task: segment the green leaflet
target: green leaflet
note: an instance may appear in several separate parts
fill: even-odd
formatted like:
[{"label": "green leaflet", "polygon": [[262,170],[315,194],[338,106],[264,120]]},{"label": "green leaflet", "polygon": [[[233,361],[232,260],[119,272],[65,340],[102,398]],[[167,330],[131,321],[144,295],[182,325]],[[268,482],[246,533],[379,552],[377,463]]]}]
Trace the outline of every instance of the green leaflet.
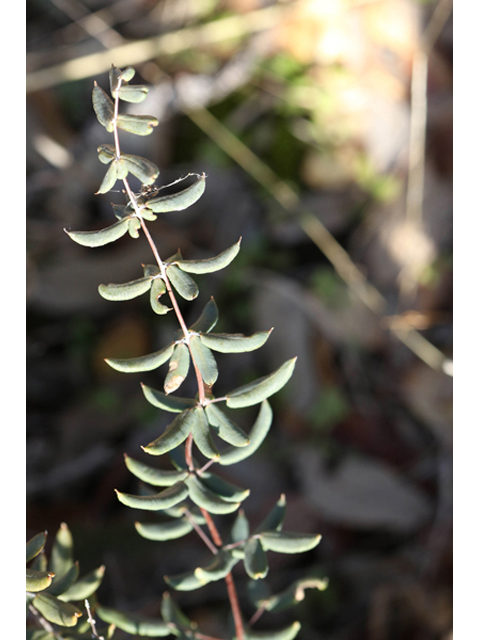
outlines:
[{"label": "green leaflet", "polygon": [[[122,178],[121,173],[121,166],[117,158],[111,162],[96,194],[104,194],[111,190],[115,184],[117,180]],[[123,179],[128,174],[123,171],[123,172]]]},{"label": "green leaflet", "polygon": [[164,470],[151,467],[136,460],[125,454],[124,453],[125,463],[131,473],[142,481],[155,486],[168,487],[186,479],[188,475],[188,471]]},{"label": "green leaflet", "polygon": [[79,569],[78,562],[75,562],[63,575],[57,576],[53,579],[52,584],[48,587],[48,591],[51,595],[58,596],[69,589],[74,583],[77,579],[79,574]]},{"label": "green leaflet", "polygon": [[197,403],[194,399],[169,396],[144,384],[141,384],[145,398],[155,407],[174,413],[180,413],[188,409],[195,407]]},{"label": "green leaflet", "polygon": [[321,535],[311,534],[301,534],[290,532],[275,532],[271,531],[262,533],[258,536],[264,549],[282,553],[286,553],[293,554],[305,552],[310,550],[317,546],[321,539]]},{"label": "green leaflet", "polygon": [[202,584],[206,584],[210,582],[219,580],[225,578],[228,573],[230,573],[233,567],[239,561],[230,552],[221,550],[216,555],[210,564],[204,567],[199,567],[194,570],[194,574]]},{"label": "green leaflet", "polygon": [[322,580],[317,578],[306,578],[295,581],[289,588],[264,600],[262,603],[266,610],[271,611],[282,611],[297,604],[305,598],[305,590],[311,588],[317,589],[321,591],[325,590],[328,585],[328,581],[325,579]]},{"label": "green leaflet", "polygon": [[181,385],[185,379],[188,373],[190,365],[190,353],[188,347],[183,343],[178,343],[174,348],[173,354],[170,359],[169,368],[164,384],[164,390],[167,395],[177,390]]},{"label": "green leaflet", "polygon": [[238,542],[246,540],[248,538],[250,529],[248,520],[245,515],[244,510],[240,509],[232,527],[231,534],[231,539],[233,543]]},{"label": "green leaflet", "polygon": [[140,218],[133,216],[129,219],[128,231],[131,237],[134,238],[138,238],[139,236],[139,230],[141,226]]},{"label": "green leaflet", "polygon": [[121,154],[121,160],[125,168],[144,184],[152,184],[158,176],[160,172],[159,168],[152,162],[142,157],[134,155]]},{"label": "green leaflet", "polygon": [[223,269],[231,263],[238,253],[240,248],[241,239],[240,237],[239,241],[217,256],[211,258],[199,260],[176,260],[175,263],[182,271],[197,274],[211,273]]},{"label": "green leaflet", "polygon": [[197,407],[193,410],[195,418],[192,428],[192,433],[195,444],[204,456],[210,459],[216,460],[219,458],[219,454],[212,437],[207,419],[203,407]]},{"label": "green leaflet", "polygon": [[233,513],[239,506],[241,502],[230,502],[217,495],[209,489],[195,476],[191,476],[185,481],[188,487],[191,500],[201,508],[205,509],[211,513],[220,514]]},{"label": "green leaflet", "polygon": [[[195,183],[178,193],[169,195],[151,198],[146,201],[147,207],[156,213],[161,213],[184,210],[196,202],[201,196],[205,189],[205,183],[206,175],[198,176],[198,178]],[[194,174],[189,174],[187,177]]]},{"label": "green leaflet", "polygon": [[50,568],[54,573],[57,578],[65,574],[74,564],[73,555],[73,537],[68,527],[65,523],[61,523],[56,535],[53,543],[50,561]]},{"label": "green leaflet", "polygon": [[40,571],[30,568],[26,568],[26,590],[34,593],[45,590],[52,582],[52,580],[55,575],[53,572],[44,571]]},{"label": "green leaflet", "polygon": [[208,385],[211,386],[216,382],[218,375],[218,368],[214,356],[208,347],[203,344],[199,336],[192,335],[189,342],[192,356],[202,376],[203,381]]},{"label": "green leaflet", "polygon": [[172,624],[167,624],[161,620],[129,613],[127,614],[108,607],[98,606],[96,610],[96,615],[108,624],[113,624],[120,629],[128,633],[149,637],[165,637],[174,634],[174,628]]},{"label": "green leaflet", "polygon": [[65,231],[70,237],[74,241],[81,245],[89,247],[99,247],[115,241],[127,233],[129,220],[130,218],[126,217],[110,226],[100,230],[88,231]]},{"label": "green leaflet", "polygon": [[245,640],[293,640],[297,635],[302,625],[296,620],[292,625],[283,629],[276,631],[253,631],[249,629],[245,631]]},{"label": "green leaflet", "polygon": [[114,128],[113,124],[114,116],[114,104],[107,94],[100,88],[95,81],[92,96],[93,107],[98,120],[109,132],[112,132]]},{"label": "green leaflet", "polygon": [[176,604],[168,592],[164,592],[161,607],[161,613],[164,620],[173,624],[184,631],[192,630],[196,628],[196,623],[192,623]]},{"label": "green leaflet", "polygon": [[171,308],[159,302],[162,295],[166,292],[166,287],[165,283],[161,277],[154,277],[153,280],[150,295],[150,301],[151,307],[154,312],[159,315],[164,315],[169,312]]},{"label": "green leaflet", "polygon": [[268,531],[280,531],[286,514],[286,499],[283,493],[280,498],[264,520],[259,524],[255,530],[255,533],[260,533]]},{"label": "green leaflet", "polygon": [[147,292],[152,285],[152,277],[144,277],[122,284],[111,284],[105,285],[103,284],[99,285],[98,290],[101,296],[105,299],[111,301],[124,301],[133,299]]},{"label": "green leaflet", "polygon": [[127,83],[135,76],[135,71],[133,67],[128,67],[123,71],[119,69],[112,65],[109,74],[109,81],[111,94],[115,97],[115,95],[122,83]]},{"label": "green leaflet", "polygon": [[293,372],[297,358],[295,357],[287,361],[273,373],[258,379],[235,390],[226,394],[227,400],[227,406],[231,408],[240,408],[256,404],[264,400],[280,390],[289,380]]},{"label": "green leaflet", "polygon": [[27,563],[39,554],[43,549],[45,545],[47,536],[46,532],[42,532],[37,534],[27,541],[26,546],[26,561]]},{"label": "green leaflet", "polygon": [[119,98],[130,103],[139,103],[143,101],[147,96],[149,90],[147,86],[141,85],[122,85],[118,91]]},{"label": "green leaflet", "polygon": [[146,453],[153,455],[161,455],[173,449],[182,443],[186,439],[193,427],[195,420],[195,415],[193,409],[189,409],[179,414],[160,437],[145,447],[142,447]]},{"label": "green leaflet", "polygon": [[194,333],[200,332],[203,333],[207,333],[213,329],[216,324],[218,320],[218,309],[214,300],[213,296],[205,306],[201,314],[197,320],[189,327],[189,330]]},{"label": "green leaflet", "polygon": [[55,636],[51,633],[44,630],[36,629],[35,630],[26,628],[26,640],[56,640]]},{"label": "green leaflet", "polygon": [[172,506],[185,499],[188,495],[188,490],[184,482],[178,482],[163,491],[155,495],[139,496],[122,493],[116,490],[118,499],[125,505],[131,508],[153,511],[158,511]]},{"label": "green leaflet", "polygon": [[243,489],[223,479],[217,475],[209,472],[203,472],[201,475],[201,481],[204,486],[218,496],[227,501],[234,502],[240,502],[246,499],[250,493],[250,489]]},{"label": "green leaflet", "polygon": [[197,589],[205,585],[203,584],[193,572],[184,572],[170,576],[163,576],[168,585],[177,590],[182,591],[189,591]]},{"label": "green leaflet", "polygon": [[250,442],[249,436],[225,414],[222,410],[218,408],[216,404],[212,403],[207,405],[205,409],[208,420],[210,424],[217,432],[219,437],[228,443],[236,447],[246,447]]},{"label": "green leaflet", "polygon": [[91,596],[99,587],[103,579],[105,571],[105,566],[102,565],[78,580],[57,598],[65,602],[76,601],[81,601]]},{"label": "green leaflet", "polygon": [[167,265],[167,276],[173,286],[179,294],[182,297],[187,300],[193,300],[198,296],[199,292],[198,286],[192,278],[174,265]]},{"label": "green leaflet", "polygon": [[174,346],[174,342],[163,349],[150,354],[138,357],[125,359],[113,359],[109,358],[105,359],[105,362],[114,369],[118,371],[127,373],[151,371],[157,368],[169,360],[173,352]]},{"label": "green leaflet", "polygon": [[244,564],[247,574],[254,580],[262,579],[266,577],[269,568],[266,553],[257,538],[252,538],[245,544],[245,553]]},{"label": "green leaflet", "polygon": [[146,539],[154,541],[164,541],[173,539],[177,539],[186,535],[193,530],[193,526],[186,517],[162,523],[143,523],[135,522],[136,529],[139,534]]},{"label": "green leaflet", "polygon": [[[271,426],[273,415],[270,405],[266,399],[262,404],[257,418],[250,432],[249,436],[250,440],[249,444],[243,447],[234,447],[220,453],[219,463],[222,465],[229,465],[237,463],[251,456],[262,444]],[[207,409],[212,405],[208,405]]]},{"label": "green leaflet", "polygon": [[259,348],[264,345],[273,329],[268,331],[257,332],[250,336],[245,336],[241,334],[201,334],[200,337],[202,343],[209,348],[222,353],[242,353],[252,351]]},{"label": "green leaflet", "polygon": [[75,626],[79,617],[82,615],[81,611],[76,607],[69,603],[65,603],[59,600],[54,596],[44,593],[39,593],[32,602],[33,606],[50,622],[64,626],[69,627]]},{"label": "green leaflet", "polygon": [[151,134],[153,130],[158,124],[158,119],[153,116],[143,115],[117,114],[117,126],[118,128],[137,135],[143,136]]},{"label": "green leaflet", "polygon": [[110,144],[103,144],[97,147],[97,151],[99,159],[102,163],[107,164],[111,162],[116,156],[116,149],[114,145]]}]

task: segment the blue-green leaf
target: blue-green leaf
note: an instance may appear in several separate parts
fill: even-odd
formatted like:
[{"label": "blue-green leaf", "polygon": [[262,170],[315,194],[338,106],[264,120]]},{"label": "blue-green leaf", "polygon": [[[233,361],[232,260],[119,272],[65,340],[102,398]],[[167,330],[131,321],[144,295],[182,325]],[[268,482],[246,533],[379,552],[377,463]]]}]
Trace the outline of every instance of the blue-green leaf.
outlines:
[{"label": "blue-green leaf", "polygon": [[210,424],[217,432],[219,437],[228,443],[236,447],[246,447],[250,442],[249,436],[237,425],[215,404],[212,403],[207,405],[205,409],[208,420]]},{"label": "blue-green leaf", "polygon": [[173,449],[182,443],[186,439],[193,427],[196,418],[193,409],[189,409],[179,414],[174,420],[166,429],[164,433],[158,438],[145,447],[142,447],[146,453],[153,455],[161,455]]},{"label": "blue-green leaf", "polygon": [[115,359],[109,358],[105,359],[105,362],[114,369],[118,371],[127,373],[151,371],[157,368],[169,360],[173,352],[174,346],[174,342],[163,349],[143,356],[125,359]]},{"label": "blue-green leaf", "polygon": [[241,334],[214,334],[212,333],[200,335],[201,342],[212,350],[224,353],[242,353],[252,351],[259,348],[264,345],[272,330],[268,331],[257,332],[250,336],[246,336]]},{"label": "blue-green leaf", "polygon": [[151,134],[154,127],[158,126],[158,119],[153,116],[145,115],[118,114],[117,119],[116,118],[118,128],[137,135],[143,136]]},{"label": "blue-green leaf", "polygon": [[26,590],[34,593],[45,590],[46,588],[50,586],[55,575],[52,571],[40,571],[30,568],[26,568]]},{"label": "blue-green leaf", "polygon": [[227,501],[234,502],[240,502],[246,499],[250,493],[250,489],[243,489],[225,480],[217,475],[210,472],[202,472],[201,477],[201,481],[204,486],[218,496]]},{"label": "blue-green leaf", "polygon": [[218,309],[214,300],[213,296],[205,306],[200,316],[189,328],[190,331],[194,333],[200,332],[207,333],[213,329],[216,324],[218,320]]},{"label": "blue-green leaf", "polygon": [[302,534],[290,532],[285,532],[272,531],[261,533],[259,537],[262,545],[265,550],[269,550],[281,553],[285,553],[294,554],[309,551],[318,545],[321,539],[321,535],[313,534]]},{"label": "blue-green leaf", "polygon": [[159,523],[145,523],[135,522],[136,529],[139,534],[146,539],[154,541],[163,541],[177,539],[186,535],[193,530],[193,526],[186,517],[170,521]]},{"label": "blue-green leaf", "polygon": [[255,533],[260,533],[268,531],[277,531],[281,530],[286,513],[286,499],[283,493],[280,498],[266,517],[255,529]]},{"label": "blue-green leaf", "polygon": [[232,527],[231,534],[231,538],[234,543],[246,540],[249,536],[249,531],[250,529],[248,520],[245,515],[244,511],[240,509]]},{"label": "blue-green leaf", "polygon": [[88,231],[65,231],[70,238],[81,245],[89,247],[96,247],[103,246],[116,240],[126,234],[128,230],[129,218],[126,217],[110,226],[100,230]]},{"label": "blue-green leaf", "polygon": [[192,356],[201,374],[203,380],[207,385],[211,386],[216,382],[218,375],[218,371],[217,364],[213,355],[209,348],[202,343],[199,336],[194,335],[190,337],[189,343]]},{"label": "blue-green leaf", "polygon": [[301,627],[300,622],[296,621],[290,626],[277,631],[253,631],[248,628],[245,632],[245,640],[293,640],[297,635]]},{"label": "blue-green leaf", "polygon": [[96,613],[100,619],[109,624],[113,624],[126,633],[150,637],[164,637],[174,634],[175,629],[172,624],[167,624],[162,620],[157,619],[130,613],[126,613],[102,606],[97,606]]},{"label": "blue-green leaf", "polygon": [[[146,201],[147,207],[156,213],[160,213],[184,210],[196,202],[201,196],[205,189],[205,183],[206,175],[201,175],[193,184],[182,191],[174,194],[151,198]],[[189,174],[187,177],[194,174]]]},{"label": "blue-green leaf", "polygon": [[151,495],[143,495],[139,496],[122,493],[116,490],[118,499],[125,505],[131,508],[153,511],[158,511],[172,506],[184,500],[188,495],[188,490],[184,482],[178,482],[157,494]]},{"label": "blue-green leaf", "polygon": [[190,353],[188,347],[183,343],[178,343],[174,348],[173,354],[170,359],[169,368],[164,384],[164,390],[167,395],[172,393],[178,389],[185,379],[188,373],[190,365]]},{"label": "blue-green leaf", "polygon": [[224,268],[230,264],[239,252],[241,240],[241,237],[239,241],[217,256],[210,258],[198,260],[176,260],[175,263],[182,271],[197,274],[202,274],[215,272]]},{"label": "blue-green leaf", "polygon": [[126,283],[118,284],[107,284],[109,285],[100,284],[98,288],[99,294],[105,299],[111,301],[124,301],[133,299],[145,293],[150,289],[152,282],[152,278],[148,277],[143,277]]},{"label": "blue-green leaf", "polygon": [[188,591],[195,590],[205,585],[200,581],[193,571],[189,571],[169,576],[163,576],[168,585],[177,590],[182,591]]},{"label": "blue-green leaf", "polygon": [[73,553],[73,537],[66,523],[61,523],[54,540],[51,553],[50,562],[50,569],[54,572],[56,577],[58,578],[66,573],[74,564]]},{"label": "blue-green leaf", "polygon": [[210,582],[219,580],[225,578],[227,575],[238,562],[239,560],[233,556],[230,552],[221,550],[217,553],[211,562],[206,566],[196,568],[194,572],[195,575],[202,584],[206,584]]},{"label": "blue-green leaf", "polygon": [[231,502],[222,498],[209,489],[195,476],[190,476],[186,481],[189,491],[189,496],[195,504],[211,513],[220,514],[232,513],[238,509],[240,502]]},{"label": "blue-green leaf", "polygon": [[[239,462],[247,458],[257,451],[263,442],[270,429],[272,423],[273,413],[268,401],[264,400],[257,418],[250,432],[249,436],[250,440],[249,444],[243,447],[234,447],[220,453],[219,463],[222,465],[231,465]],[[208,407],[213,405],[208,405]]]},{"label": "blue-green leaf", "polygon": [[109,132],[113,132],[114,108],[114,104],[107,94],[100,88],[95,81],[92,96],[93,107],[98,120]]},{"label": "blue-green leaf", "polygon": [[186,615],[179,608],[168,592],[164,592],[161,607],[162,616],[165,621],[172,623],[184,631],[194,630],[197,626],[196,623],[190,621]]},{"label": "blue-green leaf", "polygon": [[120,177],[119,172],[119,165],[117,160],[114,160],[109,166],[105,175],[96,194],[104,194],[111,190],[117,181]]},{"label": "blue-green leaf", "polygon": [[266,577],[269,568],[266,553],[257,538],[250,538],[245,546],[245,553],[244,564],[247,574],[254,580],[262,579]]},{"label": "blue-green leaf", "polygon": [[145,100],[147,96],[149,90],[147,86],[143,85],[122,85],[118,91],[119,98],[130,103],[139,103]]},{"label": "blue-green leaf", "polygon": [[42,532],[37,534],[27,541],[26,546],[26,561],[27,563],[39,554],[43,549],[45,545],[47,537],[47,532]]},{"label": "blue-green leaf", "polygon": [[78,619],[82,614],[80,610],[72,604],[63,602],[54,596],[46,593],[39,593],[34,599],[32,603],[35,608],[39,611],[42,616],[50,622],[61,625],[62,626],[71,627],[76,625]]},{"label": "blue-green leaf", "polygon": [[328,585],[328,580],[316,578],[304,578],[296,581],[289,587],[281,592],[265,599],[260,603],[267,611],[282,611],[297,604],[305,598],[305,589],[316,589],[322,591],[326,589]]},{"label": "blue-green leaf", "polygon": [[287,361],[273,373],[258,379],[235,390],[226,394],[227,400],[227,405],[231,408],[240,408],[256,404],[264,400],[280,390],[289,380],[293,372],[297,358],[295,357]]},{"label": "blue-green leaf", "polygon": [[79,579],[67,590],[57,597],[64,602],[76,601],[82,601],[86,598],[89,598],[99,587],[103,579],[105,571],[105,566],[101,564],[101,566]]},{"label": "blue-green leaf", "polygon": [[58,596],[68,590],[74,583],[77,579],[79,574],[79,569],[78,562],[75,562],[63,575],[57,576],[53,579],[52,584],[48,587],[47,592],[54,596]]},{"label": "blue-green leaf", "polygon": [[158,277],[154,277],[150,293],[150,301],[151,307],[154,312],[159,315],[164,315],[169,312],[171,308],[161,303],[160,299],[166,291],[166,286],[162,278]]},{"label": "blue-green leaf", "polygon": [[180,296],[187,300],[193,300],[198,296],[199,292],[198,286],[192,278],[187,274],[183,272],[177,267],[173,265],[167,265],[167,275],[171,283]]},{"label": "blue-green leaf", "polygon": [[155,407],[174,413],[180,413],[188,409],[195,407],[197,403],[194,399],[189,398],[185,398],[167,395],[146,385],[142,384],[142,389],[146,399]]},{"label": "blue-green leaf", "polygon": [[155,486],[167,487],[176,484],[177,482],[185,480],[188,475],[188,471],[166,470],[155,468],[145,464],[132,458],[124,453],[125,463],[131,473],[142,481]]},{"label": "blue-green leaf", "polygon": [[142,157],[134,155],[125,154],[121,154],[121,159],[123,166],[143,184],[149,185],[153,183],[158,176],[160,172],[159,168],[152,162]]},{"label": "blue-green leaf", "polygon": [[192,432],[193,438],[196,445],[202,454],[209,459],[218,460],[219,454],[212,437],[207,419],[203,407],[196,407],[194,410],[195,420],[193,423]]}]

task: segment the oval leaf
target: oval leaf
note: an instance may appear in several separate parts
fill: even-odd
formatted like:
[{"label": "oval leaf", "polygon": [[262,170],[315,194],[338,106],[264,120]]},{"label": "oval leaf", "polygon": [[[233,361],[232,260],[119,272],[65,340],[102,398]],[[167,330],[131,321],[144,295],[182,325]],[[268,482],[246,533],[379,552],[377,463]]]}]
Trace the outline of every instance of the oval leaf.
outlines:
[{"label": "oval leaf", "polygon": [[214,493],[209,489],[195,476],[190,476],[186,481],[189,491],[189,496],[195,504],[211,513],[218,514],[222,514],[231,513],[237,510],[240,504],[239,502],[229,502]]},{"label": "oval leaf", "polygon": [[295,357],[287,361],[273,373],[258,379],[235,390],[227,394],[227,405],[231,408],[240,408],[257,404],[280,390],[289,380],[293,372],[297,358]]},{"label": "oval leaf", "polygon": [[245,640],[293,640],[297,635],[302,625],[296,620],[292,625],[283,629],[276,631],[253,631],[249,629],[245,631]]},{"label": "oval leaf", "polygon": [[309,551],[319,544],[322,535],[310,534],[299,534],[291,532],[272,532],[265,532],[260,534],[260,540],[264,549],[282,553],[294,554]]},{"label": "oval leaf", "polygon": [[231,553],[224,551],[220,551],[214,558],[211,563],[204,567],[199,567],[195,569],[194,573],[201,583],[205,584],[225,578],[231,571],[233,567],[238,563],[238,559],[234,557]]},{"label": "oval leaf", "polygon": [[259,348],[265,344],[272,330],[268,331],[257,332],[250,336],[245,336],[241,334],[200,334],[201,343],[213,350],[224,353],[240,353],[249,352]]},{"label": "oval leaf", "polygon": [[100,619],[109,624],[113,624],[121,630],[131,634],[149,637],[165,637],[173,633],[173,629],[171,624],[167,624],[162,620],[129,613],[127,614],[114,609],[101,606],[97,606],[96,613]]},{"label": "oval leaf", "polygon": [[81,611],[76,607],[69,603],[64,603],[54,596],[48,594],[40,593],[35,598],[32,604],[40,613],[45,618],[50,622],[64,626],[69,627],[75,626],[79,617],[82,615]]},{"label": "oval leaf", "polygon": [[56,535],[53,543],[50,561],[50,568],[55,574],[57,578],[65,574],[74,564],[73,555],[73,537],[66,523],[61,523]]},{"label": "oval leaf", "polygon": [[236,447],[246,447],[250,442],[250,437],[237,425],[220,409],[213,403],[206,405],[205,410],[209,423],[216,431],[219,437],[228,443]]},{"label": "oval leaf", "polygon": [[152,277],[143,277],[132,281],[121,284],[111,284],[105,285],[103,284],[99,285],[98,290],[101,296],[105,299],[111,301],[124,301],[133,299],[147,292],[152,285]]},{"label": "oval leaf", "polygon": [[207,385],[211,386],[216,382],[218,375],[218,368],[214,357],[209,348],[202,343],[199,336],[194,335],[190,337],[189,343],[192,356],[201,374],[203,380]]},{"label": "oval leaf", "polygon": [[119,172],[119,165],[117,160],[114,160],[110,165],[106,173],[96,194],[104,194],[111,190],[117,181],[120,177]]},{"label": "oval leaf", "polygon": [[165,470],[151,467],[136,460],[124,454],[125,462],[127,467],[132,474],[144,482],[156,486],[168,487],[186,479],[188,475],[188,471]]},{"label": "oval leaf", "polygon": [[152,184],[158,176],[160,172],[159,168],[152,162],[140,156],[132,155],[122,154],[121,159],[128,172],[132,173],[143,184]]},{"label": "oval leaf", "polygon": [[204,472],[201,475],[201,482],[205,487],[226,501],[236,502],[240,502],[246,499],[250,493],[250,489],[243,489],[223,479],[214,473]]},{"label": "oval leaf", "polygon": [[197,403],[195,400],[188,398],[184,398],[167,395],[146,385],[142,384],[142,389],[146,399],[155,407],[174,413],[180,413],[188,409],[195,407]]},{"label": "oval leaf", "polygon": [[268,531],[278,531],[281,529],[286,513],[286,499],[283,493],[280,498],[266,517],[258,526],[255,530],[255,533],[260,533]]},{"label": "oval leaf", "polygon": [[62,575],[54,578],[48,590],[51,595],[58,596],[64,592],[72,586],[77,579],[79,574],[79,569],[78,562],[74,563],[68,571]]},{"label": "oval leaf", "polygon": [[179,343],[174,347],[174,351],[170,360],[169,369],[164,384],[164,390],[167,395],[177,390],[181,385],[185,379],[188,373],[190,364],[190,353],[188,347],[183,343]]},{"label": "oval leaf", "polygon": [[213,329],[216,324],[218,320],[218,309],[214,300],[213,296],[205,306],[200,316],[189,328],[190,331],[194,333],[200,332],[207,333]]},{"label": "oval leaf", "polygon": [[193,530],[193,525],[185,518],[178,519],[163,523],[143,523],[135,522],[135,526],[137,531],[143,538],[154,541],[163,541],[177,539],[186,535]]},{"label": "oval leaf", "polygon": [[209,459],[217,460],[219,457],[218,451],[213,441],[208,422],[204,410],[200,407],[196,407],[194,410],[195,420],[193,424],[192,431],[193,438],[196,445],[202,454]]},{"label": "oval leaf", "polygon": [[114,104],[108,95],[100,88],[95,81],[92,96],[93,107],[98,120],[109,132],[113,132],[114,108]]},{"label": "oval leaf", "polygon": [[168,585],[175,589],[179,591],[191,591],[202,587],[205,583],[201,582],[198,578],[193,571],[191,572],[187,572],[176,574],[172,576],[163,576]]},{"label": "oval leaf", "polygon": [[127,233],[128,229],[129,218],[125,218],[102,230],[86,231],[65,231],[70,238],[82,246],[93,247],[103,246],[118,239]]},{"label": "oval leaf", "polygon": [[179,193],[153,198],[146,201],[147,207],[156,213],[160,213],[184,210],[196,202],[201,196],[205,189],[206,177],[204,173],[202,176],[199,176],[195,183]]},{"label": "oval leaf", "polygon": [[103,565],[93,571],[87,574],[76,582],[67,590],[57,597],[64,602],[81,601],[93,595],[99,587],[103,579],[105,571],[105,566]]},{"label": "oval leaf", "polygon": [[163,279],[159,277],[155,277],[153,280],[152,286],[150,294],[150,301],[151,307],[154,312],[159,315],[164,315],[169,312],[171,308],[161,303],[160,299],[166,291],[166,287]]},{"label": "oval leaf", "polygon": [[147,86],[141,85],[122,85],[118,91],[119,98],[123,100],[130,103],[139,103],[143,101],[147,96],[149,89]]},{"label": "oval leaf", "polygon": [[152,511],[158,511],[173,506],[183,500],[188,496],[188,490],[184,482],[177,482],[176,484],[155,495],[139,496],[122,493],[116,490],[118,499],[125,505],[131,508]]},{"label": "oval leaf", "polygon": [[223,269],[231,263],[238,253],[240,248],[241,238],[240,240],[222,253],[214,257],[200,260],[177,260],[175,263],[182,271],[190,273],[200,274],[211,273]]},{"label": "oval leaf", "polygon": [[243,447],[235,447],[220,453],[219,463],[226,466],[237,463],[247,458],[257,451],[263,442],[270,429],[272,423],[273,413],[269,403],[266,399],[262,404],[259,414],[250,432],[249,436],[250,440],[249,444]]},{"label": "oval leaf", "polygon": [[108,358],[104,360],[109,366],[118,371],[127,373],[151,371],[157,368],[169,360],[173,352],[174,346],[174,342],[163,349],[150,354],[134,358],[122,359],[112,359]]},{"label": "oval leaf", "polygon": [[116,122],[118,128],[137,135],[143,136],[151,134],[153,130],[158,124],[158,119],[153,116],[145,115],[118,114]]},{"label": "oval leaf", "polygon": [[153,455],[161,455],[173,449],[181,444],[186,439],[193,427],[195,420],[195,416],[192,409],[188,409],[177,416],[173,422],[169,425],[161,436],[145,447],[142,447],[146,453]]},{"label": "oval leaf", "polygon": [[252,538],[245,544],[245,553],[244,564],[247,574],[254,580],[262,579],[266,577],[269,568],[266,554],[258,539]]},{"label": "oval leaf", "polygon": [[45,545],[47,537],[47,532],[42,532],[37,534],[27,541],[26,546],[26,561],[27,563],[39,554],[43,549]]},{"label": "oval leaf", "polygon": [[55,575],[53,572],[44,571],[40,571],[30,568],[26,568],[26,590],[33,593],[36,593],[44,590],[51,585],[53,579]]},{"label": "oval leaf", "polygon": [[167,268],[167,275],[171,283],[181,297],[187,300],[193,300],[198,296],[199,292],[198,286],[192,278],[174,265],[169,265]]}]

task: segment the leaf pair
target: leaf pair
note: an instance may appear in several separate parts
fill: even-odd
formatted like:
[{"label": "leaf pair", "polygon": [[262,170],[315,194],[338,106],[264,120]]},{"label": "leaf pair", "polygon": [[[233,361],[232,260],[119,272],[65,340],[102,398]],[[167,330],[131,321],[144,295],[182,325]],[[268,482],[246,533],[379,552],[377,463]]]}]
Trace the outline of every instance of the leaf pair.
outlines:
[{"label": "leaf pair", "polygon": [[112,189],[117,179],[123,180],[130,173],[146,185],[152,184],[159,175],[159,168],[152,162],[139,156],[120,153],[117,157],[115,146],[110,144],[103,144],[98,147],[97,151],[100,159],[104,164],[111,164],[97,193],[106,193]]}]

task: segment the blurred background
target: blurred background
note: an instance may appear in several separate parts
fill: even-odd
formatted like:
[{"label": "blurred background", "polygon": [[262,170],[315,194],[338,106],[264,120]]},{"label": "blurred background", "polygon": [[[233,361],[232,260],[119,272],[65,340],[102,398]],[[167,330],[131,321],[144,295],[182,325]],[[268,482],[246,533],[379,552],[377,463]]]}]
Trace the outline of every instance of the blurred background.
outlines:
[{"label": "blurred background", "polygon": [[[27,537],[46,529],[52,537],[62,521],[72,529],[82,574],[104,563],[107,573],[98,594],[102,604],[157,616],[166,574],[184,571],[209,552],[193,535],[167,544],[142,539],[132,526],[141,513],[120,506],[113,489],[137,494],[139,487],[124,465],[123,453],[151,463],[139,448],[159,435],[169,420],[144,400],[139,381],[161,389],[165,371],[126,375],[108,368],[103,358],[140,356],[167,345],[176,326],[174,318],[154,316],[145,297],[117,304],[101,299],[97,285],[140,278],[141,263],[153,261],[146,240],[126,238],[96,251],[74,244],[62,229],[86,230],[108,226],[114,220],[111,202],[122,203],[121,192],[95,196],[105,171],[96,154],[97,145],[112,142],[92,111],[91,94],[94,79],[107,91],[109,66],[136,66],[135,82],[152,85],[147,100],[130,111],[155,115],[161,122],[150,137],[121,136],[122,151],[150,158],[162,170],[156,184],[166,184],[190,172],[207,173],[207,190],[199,202],[184,212],[165,214],[149,227],[163,258],[180,248],[185,258],[211,257],[243,237],[241,253],[227,270],[198,278],[199,299],[181,306],[188,321],[194,321],[212,294],[221,310],[218,331],[250,333],[276,327],[266,345],[256,353],[220,356],[217,395],[273,370],[288,358],[299,356],[290,384],[272,398],[274,424],[261,450],[246,462],[220,470],[226,478],[253,489],[244,506],[252,526],[259,522],[284,492],[288,501],[285,529],[323,534],[319,548],[298,556],[271,554],[268,582],[275,593],[305,574],[329,578],[327,591],[309,591],[297,609],[260,617],[258,629],[277,628],[301,619],[300,640],[450,640],[452,631],[452,2],[420,0],[304,0],[277,2],[254,0],[27,0]],[[221,636],[228,609],[223,582],[176,596],[177,603],[209,633]],[[255,611],[247,596],[247,581],[240,567],[235,576],[246,618]],[[245,409],[234,416],[248,431],[256,414]],[[189,378],[182,396],[195,387]]]}]

